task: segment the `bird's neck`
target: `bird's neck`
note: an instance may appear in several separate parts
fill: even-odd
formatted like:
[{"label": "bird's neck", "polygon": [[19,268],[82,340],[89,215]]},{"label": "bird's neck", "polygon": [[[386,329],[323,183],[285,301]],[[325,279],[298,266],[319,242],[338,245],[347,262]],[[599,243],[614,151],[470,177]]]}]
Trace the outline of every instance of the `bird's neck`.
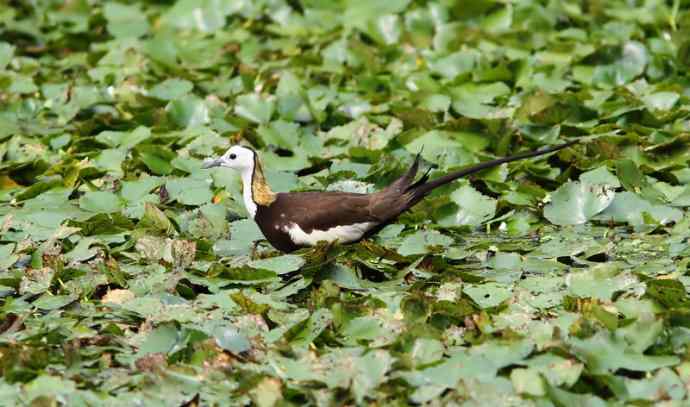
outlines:
[{"label": "bird's neck", "polygon": [[242,172],[241,176],[243,185],[243,198],[246,209],[252,218],[255,218],[258,206],[269,206],[276,198],[275,194],[267,183],[260,164],[256,161],[253,168]]}]

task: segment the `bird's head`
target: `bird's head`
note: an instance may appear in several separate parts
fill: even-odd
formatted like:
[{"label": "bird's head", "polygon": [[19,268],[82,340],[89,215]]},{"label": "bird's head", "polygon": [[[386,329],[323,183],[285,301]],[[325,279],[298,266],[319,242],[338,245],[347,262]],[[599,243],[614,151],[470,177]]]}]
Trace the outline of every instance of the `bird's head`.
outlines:
[{"label": "bird's head", "polygon": [[215,158],[211,158],[204,160],[202,168],[223,167],[232,168],[242,172],[249,170],[250,171],[254,169],[255,165],[256,156],[254,151],[246,146],[236,145],[229,148],[222,156]]}]

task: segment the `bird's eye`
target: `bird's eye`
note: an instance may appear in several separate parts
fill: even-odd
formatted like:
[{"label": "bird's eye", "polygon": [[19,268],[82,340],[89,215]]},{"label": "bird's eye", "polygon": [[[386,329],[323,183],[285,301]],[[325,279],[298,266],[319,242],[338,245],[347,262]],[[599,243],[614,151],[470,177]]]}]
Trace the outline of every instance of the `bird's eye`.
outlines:
[{"label": "bird's eye", "polygon": [[229,157],[232,161],[233,160],[237,157],[236,154],[232,153],[234,154],[230,154]]}]

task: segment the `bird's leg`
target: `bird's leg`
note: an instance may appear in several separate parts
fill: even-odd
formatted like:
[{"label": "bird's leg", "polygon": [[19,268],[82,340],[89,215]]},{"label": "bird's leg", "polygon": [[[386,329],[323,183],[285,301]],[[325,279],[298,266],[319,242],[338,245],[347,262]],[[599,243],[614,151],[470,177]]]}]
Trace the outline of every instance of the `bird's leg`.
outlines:
[{"label": "bird's leg", "polygon": [[260,243],[260,240],[257,240],[253,242],[251,251],[250,252],[250,257],[253,261],[254,260],[257,258],[257,253],[258,247]]}]

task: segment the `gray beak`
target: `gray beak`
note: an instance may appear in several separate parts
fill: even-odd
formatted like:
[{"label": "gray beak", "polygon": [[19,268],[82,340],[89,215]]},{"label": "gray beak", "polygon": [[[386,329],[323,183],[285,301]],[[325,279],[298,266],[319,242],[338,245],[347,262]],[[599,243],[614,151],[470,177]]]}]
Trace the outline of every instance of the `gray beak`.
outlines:
[{"label": "gray beak", "polygon": [[222,162],[220,158],[216,158],[214,159],[210,158],[205,160],[204,161],[202,165],[202,169],[207,169],[220,166]]}]

